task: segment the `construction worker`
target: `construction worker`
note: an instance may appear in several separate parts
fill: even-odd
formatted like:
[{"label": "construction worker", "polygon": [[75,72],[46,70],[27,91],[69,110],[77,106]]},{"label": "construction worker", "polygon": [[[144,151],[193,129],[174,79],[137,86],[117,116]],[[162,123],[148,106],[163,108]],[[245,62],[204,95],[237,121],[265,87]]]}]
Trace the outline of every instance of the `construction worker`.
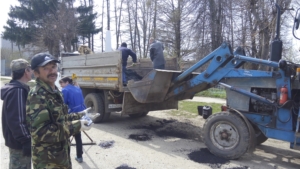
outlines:
[{"label": "construction worker", "polygon": [[127,86],[126,70],[128,69],[126,69],[128,57],[130,56],[132,57],[133,65],[137,63],[137,57],[135,53],[130,49],[127,48],[127,44],[124,42],[120,45],[122,46],[117,49],[121,51],[122,51],[122,75],[123,85],[126,86]]},{"label": "construction worker", "polygon": [[31,169],[31,138],[30,133],[26,124],[26,100],[28,95],[29,89],[27,83],[31,80],[32,72],[29,62],[23,59],[18,59],[12,61],[10,66],[12,71],[12,80],[7,84],[1,88],[1,99],[3,100],[2,113],[2,122],[3,136],[5,141],[5,145],[9,148],[9,169],[20,169],[18,168],[27,169]]},{"label": "construction worker", "polygon": [[68,114],[67,105],[64,104],[62,94],[55,85],[55,82],[57,78],[57,64],[59,61],[53,58],[50,54],[41,53],[34,56],[31,61],[31,66],[34,71],[34,75],[36,78],[36,84],[30,91],[27,99],[26,108],[27,117],[26,120],[29,125],[32,141],[32,162],[34,168],[63,168],[67,169],[72,168],[70,156],[70,145],[69,138],[81,130],[89,130],[92,126],[87,126],[88,122],[87,120],[78,120],[85,115],[81,113],[73,114]]},{"label": "construction worker", "polygon": [[150,45],[150,57],[153,64],[153,68],[156,69],[165,69],[165,61],[163,52],[164,48],[163,44],[162,43],[157,41],[153,38],[151,37],[149,41]]},{"label": "construction worker", "polygon": [[[68,77],[63,77],[59,82],[62,88],[62,91],[65,104],[69,105],[68,106],[68,113],[77,113],[82,111],[86,109],[86,107],[84,104],[84,98],[81,90],[78,85],[74,85],[72,79]],[[74,136],[76,143],[76,155],[75,160],[82,164],[83,161],[82,155],[83,153],[82,140],[81,136],[81,132],[78,133],[74,135]]]}]

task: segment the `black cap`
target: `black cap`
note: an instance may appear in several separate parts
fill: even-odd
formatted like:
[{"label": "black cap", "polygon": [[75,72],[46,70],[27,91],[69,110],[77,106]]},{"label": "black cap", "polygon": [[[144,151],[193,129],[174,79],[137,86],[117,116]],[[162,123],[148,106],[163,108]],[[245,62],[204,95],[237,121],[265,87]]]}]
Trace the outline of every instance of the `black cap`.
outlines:
[{"label": "black cap", "polygon": [[52,61],[54,61],[56,63],[60,63],[60,61],[56,60],[52,55],[45,53],[38,53],[40,54],[36,54],[35,57],[34,55],[31,61],[31,67],[33,70],[37,68],[38,67],[39,67],[43,66]]}]

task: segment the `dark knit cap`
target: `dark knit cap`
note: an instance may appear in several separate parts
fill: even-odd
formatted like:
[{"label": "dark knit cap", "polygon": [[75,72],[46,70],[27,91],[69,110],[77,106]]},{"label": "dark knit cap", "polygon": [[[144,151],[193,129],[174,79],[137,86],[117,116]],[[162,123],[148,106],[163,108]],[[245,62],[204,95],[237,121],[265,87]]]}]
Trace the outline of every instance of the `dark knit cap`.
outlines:
[{"label": "dark knit cap", "polygon": [[121,45],[121,47],[127,47],[127,43],[123,42]]}]

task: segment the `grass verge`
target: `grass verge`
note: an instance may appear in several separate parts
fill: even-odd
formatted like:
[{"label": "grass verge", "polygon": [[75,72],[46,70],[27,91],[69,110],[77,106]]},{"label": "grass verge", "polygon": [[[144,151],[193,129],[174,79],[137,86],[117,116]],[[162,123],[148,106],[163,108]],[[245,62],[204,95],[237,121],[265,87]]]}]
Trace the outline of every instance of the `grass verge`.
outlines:
[{"label": "grass verge", "polygon": [[187,118],[193,118],[197,116],[198,116],[198,111],[197,107],[200,106],[211,106],[212,108],[212,112],[215,113],[220,112],[221,110],[221,106],[224,104],[214,103],[206,103],[202,102],[184,101],[179,101],[179,109],[177,110],[170,110],[168,113],[174,116],[179,116]]},{"label": "grass verge", "polygon": [[197,93],[195,96],[211,97],[218,98],[226,99],[226,93],[225,89],[219,89],[211,88],[210,89]]}]

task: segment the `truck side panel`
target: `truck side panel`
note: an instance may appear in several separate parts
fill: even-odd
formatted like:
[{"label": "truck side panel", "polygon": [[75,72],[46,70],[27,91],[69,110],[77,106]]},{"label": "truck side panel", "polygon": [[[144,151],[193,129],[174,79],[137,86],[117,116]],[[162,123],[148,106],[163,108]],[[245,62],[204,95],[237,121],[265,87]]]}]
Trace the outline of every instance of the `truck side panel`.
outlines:
[{"label": "truck side panel", "polygon": [[118,90],[121,83],[122,76],[120,70],[121,64],[121,55],[120,51],[116,51],[112,52],[100,53],[97,54],[83,55],[67,57],[62,57],[62,76],[72,76],[73,73],[77,75],[77,81],[82,88],[93,88],[113,90]]}]

